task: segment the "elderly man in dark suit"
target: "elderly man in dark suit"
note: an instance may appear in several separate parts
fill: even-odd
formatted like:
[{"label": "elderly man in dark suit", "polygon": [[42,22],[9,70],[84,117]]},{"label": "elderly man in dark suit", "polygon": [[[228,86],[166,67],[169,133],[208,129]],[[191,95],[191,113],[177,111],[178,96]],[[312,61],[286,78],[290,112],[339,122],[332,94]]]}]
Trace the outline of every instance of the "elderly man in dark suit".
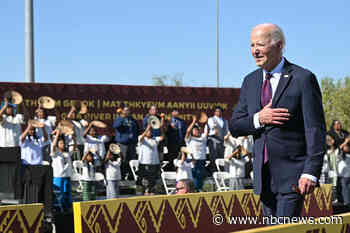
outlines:
[{"label": "elderly man in dark suit", "polygon": [[315,75],[309,71],[288,61],[283,56],[283,51],[285,44],[285,38],[282,31],[276,24],[262,24],[254,27],[251,33],[251,51],[256,63],[260,68],[247,75],[243,82],[238,103],[234,110],[230,124],[230,131],[233,137],[248,135],[253,135],[255,140],[253,153],[254,157],[253,167],[254,173],[254,192],[260,196],[264,216],[300,216],[302,207],[304,195],[312,192],[317,184],[321,171],[325,149],[326,130],[320,89]]}]

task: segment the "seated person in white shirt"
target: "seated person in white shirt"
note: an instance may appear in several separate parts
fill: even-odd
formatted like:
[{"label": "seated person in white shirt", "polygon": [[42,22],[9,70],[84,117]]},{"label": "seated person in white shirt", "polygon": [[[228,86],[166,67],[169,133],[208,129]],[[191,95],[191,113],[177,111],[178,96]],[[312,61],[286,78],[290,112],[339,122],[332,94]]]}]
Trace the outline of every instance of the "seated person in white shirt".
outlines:
[{"label": "seated person in white shirt", "polygon": [[187,179],[189,180],[193,180],[192,171],[193,166],[192,157],[185,152],[187,150],[186,147],[181,147],[181,156],[178,157],[180,158],[176,160],[176,164],[175,164],[177,168],[176,175],[176,181]]},{"label": "seated person in white shirt", "polygon": [[195,189],[198,193],[201,191],[204,183],[205,176],[205,172],[206,150],[208,131],[205,131],[202,135],[200,132],[200,128],[196,125],[197,117],[193,115],[193,119],[191,124],[188,128],[186,132],[185,141],[190,152],[192,156],[194,165],[192,172],[194,183]]},{"label": "seated person in white shirt", "polygon": [[84,150],[84,154],[88,151],[89,151],[93,152],[95,169],[96,169],[96,172],[102,172],[103,168],[102,167],[102,162],[104,161],[106,153],[105,144],[110,139],[105,135],[97,135],[96,128],[92,125],[91,121],[90,123],[83,133],[84,139],[85,137]]},{"label": "seated person in white shirt", "polygon": [[16,106],[9,103],[7,99],[5,98],[1,108],[0,109],[0,147],[15,147],[19,146],[19,138],[22,132],[21,128],[21,124],[24,124],[23,114],[16,114]]},{"label": "seated person in white shirt", "polygon": [[151,125],[147,125],[146,130],[140,135],[138,139],[139,143],[139,174],[142,181],[141,182],[144,189],[144,195],[154,195],[155,191],[154,187],[155,187],[157,179],[159,179],[160,175],[160,164],[159,157],[158,144],[164,139],[163,132],[162,132],[161,136],[157,137],[152,137]]},{"label": "seated person in white shirt", "polygon": [[121,172],[120,168],[121,162],[121,153],[117,154],[113,154],[109,149],[108,151],[105,159],[106,177],[107,182],[106,191],[106,198],[109,199],[116,198],[118,197],[120,193],[119,182],[121,179]]},{"label": "seated person in white shirt", "polygon": [[57,199],[58,205],[63,212],[72,208],[72,186],[71,182],[72,170],[72,164],[70,152],[66,152],[64,137],[60,133],[59,129],[57,129],[54,139],[52,143],[52,148],[51,153],[52,163],[51,165],[53,169],[53,186],[54,190],[58,191],[59,195],[57,195]]},{"label": "seated person in white shirt", "polygon": [[42,127],[43,134],[43,138],[38,138],[35,132],[35,128],[32,126],[30,122],[29,122],[27,127],[20,137],[21,156],[22,164],[27,165],[42,165],[43,160],[43,156],[42,151],[43,151],[43,147],[47,145],[48,141],[48,136],[46,132],[45,127]]},{"label": "seated person in white shirt", "polygon": [[245,167],[246,163],[250,161],[250,158],[246,150],[243,146],[239,145],[235,145],[227,143],[226,146],[227,144],[225,151],[225,158],[229,164],[229,173],[231,178],[230,181],[230,188],[233,190],[239,190],[244,189],[244,182],[246,174]]},{"label": "seated person in white shirt", "polygon": [[82,159],[83,163],[82,174],[81,180],[82,180],[83,193],[82,197],[83,201],[97,200],[96,199],[96,184],[95,173],[94,158],[93,154],[89,151],[84,154],[84,155]]}]

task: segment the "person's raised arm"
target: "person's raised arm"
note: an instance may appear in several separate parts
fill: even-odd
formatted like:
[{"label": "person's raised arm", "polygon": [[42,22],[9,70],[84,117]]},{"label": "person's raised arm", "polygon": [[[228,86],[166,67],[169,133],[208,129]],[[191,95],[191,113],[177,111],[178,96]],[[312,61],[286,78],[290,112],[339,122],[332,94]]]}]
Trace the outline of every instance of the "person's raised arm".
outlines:
[{"label": "person's raised arm", "polygon": [[181,159],[180,164],[183,165],[185,160],[186,156],[185,152],[181,151]]},{"label": "person's raised arm", "polygon": [[151,130],[151,128],[150,124],[148,124],[145,131],[141,134],[139,138],[139,142],[143,141],[144,137],[146,136],[147,132]]},{"label": "person's raised arm", "polygon": [[25,139],[28,134],[30,129],[32,129],[33,126],[32,125],[29,121],[28,124],[28,125],[24,132],[22,133],[20,137],[20,141],[23,143]]},{"label": "person's raised arm", "polygon": [[43,134],[43,142],[46,142],[48,139],[48,134],[45,127],[45,125],[44,123],[42,127],[41,127]]},{"label": "person's raised arm", "polygon": [[3,120],[2,116],[8,106],[8,99],[6,98],[4,98],[4,105],[0,110],[0,122]]},{"label": "person's raised arm", "polygon": [[83,137],[85,138],[92,126],[92,122],[90,122],[88,126],[84,131],[83,133]]},{"label": "person's raised arm", "polygon": [[192,117],[192,122],[189,126],[186,131],[185,139],[189,139],[191,134],[191,132],[197,120],[197,118],[194,114]]},{"label": "person's raised arm", "polygon": [[72,106],[69,113],[68,112],[67,117],[68,119],[72,119],[73,117],[72,118],[73,115],[76,111],[76,107],[74,106]]},{"label": "person's raised arm", "polygon": [[52,143],[52,152],[54,153],[56,152],[57,144],[60,133],[60,129],[58,127],[55,131],[55,135],[54,139]]}]

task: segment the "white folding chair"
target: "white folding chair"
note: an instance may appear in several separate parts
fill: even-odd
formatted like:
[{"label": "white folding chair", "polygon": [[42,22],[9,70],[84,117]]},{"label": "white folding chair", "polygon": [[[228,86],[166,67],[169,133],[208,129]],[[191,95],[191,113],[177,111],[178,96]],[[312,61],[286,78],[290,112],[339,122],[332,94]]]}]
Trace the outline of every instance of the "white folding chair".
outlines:
[{"label": "white folding chair", "polygon": [[104,174],[99,172],[96,172],[95,175],[95,181],[98,182],[103,182],[106,187],[106,182]]},{"label": "white folding chair", "polygon": [[160,166],[161,172],[164,172],[164,168],[169,164],[169,161],[162,161]]},{"label": "white folding chair", "polygon": [[71,181],[74,182],[78,182],[78,186],[76,190],[77,192],[81,193],[83,189],[82,187],[81,174],[73,172],[71,177]]},{"label": "white folding chair", "polygon": [[76,173],[81,175],[82,174],[83,162],[79,160],[75,160],[75,162],[74,160],[72,164],[73,166],[73,173]]},{"label": "white folding chair", "polygon": [[[161,175],[162,180],[163,184],[164,187],[167,194],[168,195],[176,191],[176,172],[162,172]],[[170,181],[172,182],[169,182]]]},{"label": "white folding chair", "polygon": [[[216,169],[217,167],[218,172],[224,172],[227,164],[226,165],[226,161],[227,160],[223,159],[218,158],[220,159],[215,159]],[[220,166],[224,167],[224,170],[221,169]]]},{"label": "white folding chair", "polygon": [[[179,160],[178,159],[174,159],[173,162],[175,168],[175,171],[177,167],[177,164]],[[181,160],[180,161],[181,161]]]},{"label": "white folding chair", "polygon": [[135,181],[137,181],[138,176],[136,174],[137,169],[138,171],[139,165],[139,160],[131,160],[130,159],[129,164],[130,167]]},{"label": "white folding chair", "polygon": [[225,181],[229,180],[231,178],[228,172],[214,172],[213,175],[217,188],[217,191],[227,191],[231,189],[226,185]]}]

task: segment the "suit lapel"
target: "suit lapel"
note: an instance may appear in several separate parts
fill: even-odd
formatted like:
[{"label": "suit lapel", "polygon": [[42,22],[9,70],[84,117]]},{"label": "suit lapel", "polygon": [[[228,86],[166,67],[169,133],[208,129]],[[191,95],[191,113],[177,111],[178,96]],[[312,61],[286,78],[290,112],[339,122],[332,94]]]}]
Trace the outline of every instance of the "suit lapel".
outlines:
[{"label": "suit lapel", "polygon": [[263,81],[263,70],[261,69],[259,69],[257,73],[257,76],[255,80],[256,80],[256,92],[254,93],[258,93],[256,95],[256,111],[258,111],[262,108],[261,103],[261,92]]},{"label": "suit lapel", "polygon": [[289,63],[285,58],[285,63],[283,67],[281,76],[275,93],[272,101],[272,105],[273,109],[277,104],[281,96],[288,85],[292,77],[291,70],[292,72],[292,68],[291,63]]}]

